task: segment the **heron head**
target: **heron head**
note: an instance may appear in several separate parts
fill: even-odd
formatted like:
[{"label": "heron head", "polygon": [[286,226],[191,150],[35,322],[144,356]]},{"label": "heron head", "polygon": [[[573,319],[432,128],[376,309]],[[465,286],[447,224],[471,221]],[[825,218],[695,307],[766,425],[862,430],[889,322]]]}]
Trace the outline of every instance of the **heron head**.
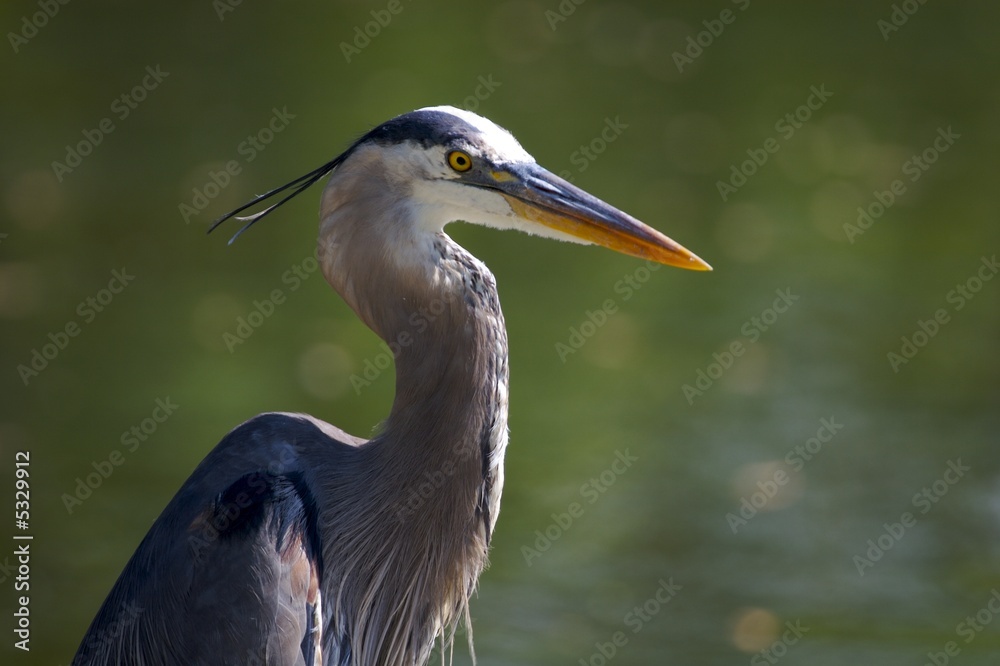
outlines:
[{"label": "heron head", "polygon": [[509,132],[478,114],[448,106],[423,108],[385,122],[362,139],[355,150],[376,150],[382,166],[393,183],[404,192],[408,202],[416,211],[412,218],[432,231],[438,231],[447,223],[458,220],[503,229],[514,229],[540,236],[572,242],[601,245],[623,253],[663,263],[698,270],[711,269],[703,260],[662,234],[538,165]]},{"label": "heron head", "polygon": [[503,229],[513,229],[548,238],[607,247],[615,251],[669,265],[696,270],[712,270],[707,263],[665,235],[541,167],[507,130],[474,113],[448,106],[427,107],[395,117],[369,131],[337,158],[291,183],[263,195],[218,222],[276,194],[294,187],[290,195],[247,219],[247,227],[330,172],[335,170],[324,206],[335,207],[350,199],[370,200],[377,196],[394,196],[395,205],[406,207],[409,221],[437,233],[449,222],[460,221]]}]

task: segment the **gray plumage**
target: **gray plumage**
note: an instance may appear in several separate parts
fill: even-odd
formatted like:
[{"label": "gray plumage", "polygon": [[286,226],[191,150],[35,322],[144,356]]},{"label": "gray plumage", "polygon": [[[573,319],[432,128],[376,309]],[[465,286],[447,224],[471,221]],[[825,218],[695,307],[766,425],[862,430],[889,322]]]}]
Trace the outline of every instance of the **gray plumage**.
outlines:
[{"label": "gray plumage", "polygon": [[507,435],[507,339],[493,274],[443,232],[444,224],[459,219],[501,228],[516,228],[557,239],[599,243],[627,253],[697,269],[708,266],[669,239],[541,169],[508,133],[483,118],[445,106],[405,114],[373,129],[327,165],[252,201],[251,205],[294,188],[282,201],[249,218],[248,226],[331,171],[322,200],[318,256],[326,279],[363,321],[395,350],[396,392],[392,408],[378,435],[366,441],[304,414],[260,414],[230,432],[202,462],[161,514],[127,565],[83,639],[73,664],[319,664],[349,666],[419,666],[427,662],[436,641],[447,650],[460,623],[469,619],[469,600],[483,567],[499,509]]}]

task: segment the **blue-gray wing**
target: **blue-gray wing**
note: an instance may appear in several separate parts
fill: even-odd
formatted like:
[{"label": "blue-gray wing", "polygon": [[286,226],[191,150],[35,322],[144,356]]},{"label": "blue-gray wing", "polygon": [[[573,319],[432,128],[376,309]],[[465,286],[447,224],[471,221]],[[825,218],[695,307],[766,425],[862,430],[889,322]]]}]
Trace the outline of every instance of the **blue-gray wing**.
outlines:
[{"label": "blue-gray wing", "polygon": [[297,468],[303,446],[329,446],[332,457],[348,445],[334,440],[303,417],[270,414],[255,418],[229,434],[192,475],[157,520],[129,562],[90,627],[72,664],[79,666],[120,664],[291,665],[315,666],[323,664],[322,645],[322,545],[317,523],[319,511],[305,471]]}]

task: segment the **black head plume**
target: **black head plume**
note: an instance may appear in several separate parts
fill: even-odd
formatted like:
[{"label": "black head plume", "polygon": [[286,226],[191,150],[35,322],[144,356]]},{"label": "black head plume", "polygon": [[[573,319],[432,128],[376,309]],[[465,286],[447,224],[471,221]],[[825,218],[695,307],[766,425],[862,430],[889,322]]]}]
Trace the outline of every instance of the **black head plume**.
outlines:
[{"label": "black head plume", "polygon": [[[334,170],[359,146],[367,142],[383,145],[389,145],[410,142],[426,148],[435,145],[446,145],[458,138],[467,138],[478,134],[476,129],[454,114],[437,109],[420,109],[393,118],[372,129],[354,142],[346,151],[322,166],[286,184],[258,196],[245,204],[214,221],[208,230],[209,233],[225,221],[234,217],[245,224],[229,240],[230,245],[245,231],[254,224]],[[237,217],[239,213],[290,189],[293,190],[276,202],[257,212],[247,216]]]},{"label": "black head plume", "polygon": [[[214,221],[207,231],[210,233],[226,220],[234,217],[245,224],[233,235],[227,244],[232,244],[240,235],[258,221],[307,189],[340,165],[351,151],[349,150],[323,165],[283,185],[255,197],[248,202]],[[292,188],[292,191],[275,203],[269,205],[262,210],[247,216],[236,216],[241,212],[284,192]]]}]

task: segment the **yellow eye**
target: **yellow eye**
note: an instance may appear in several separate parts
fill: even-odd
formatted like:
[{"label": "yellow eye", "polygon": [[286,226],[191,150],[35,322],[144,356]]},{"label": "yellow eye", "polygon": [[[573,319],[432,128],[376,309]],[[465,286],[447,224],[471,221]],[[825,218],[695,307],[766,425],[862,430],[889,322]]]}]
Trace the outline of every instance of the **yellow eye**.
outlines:
[{"label": "yellow eye", "polygon": [[464,172],[469,170],[472,166],[472,161],[470,156],[465,152],[456,150],[449,153],[447,159],[450,167],[459,172]]}]

